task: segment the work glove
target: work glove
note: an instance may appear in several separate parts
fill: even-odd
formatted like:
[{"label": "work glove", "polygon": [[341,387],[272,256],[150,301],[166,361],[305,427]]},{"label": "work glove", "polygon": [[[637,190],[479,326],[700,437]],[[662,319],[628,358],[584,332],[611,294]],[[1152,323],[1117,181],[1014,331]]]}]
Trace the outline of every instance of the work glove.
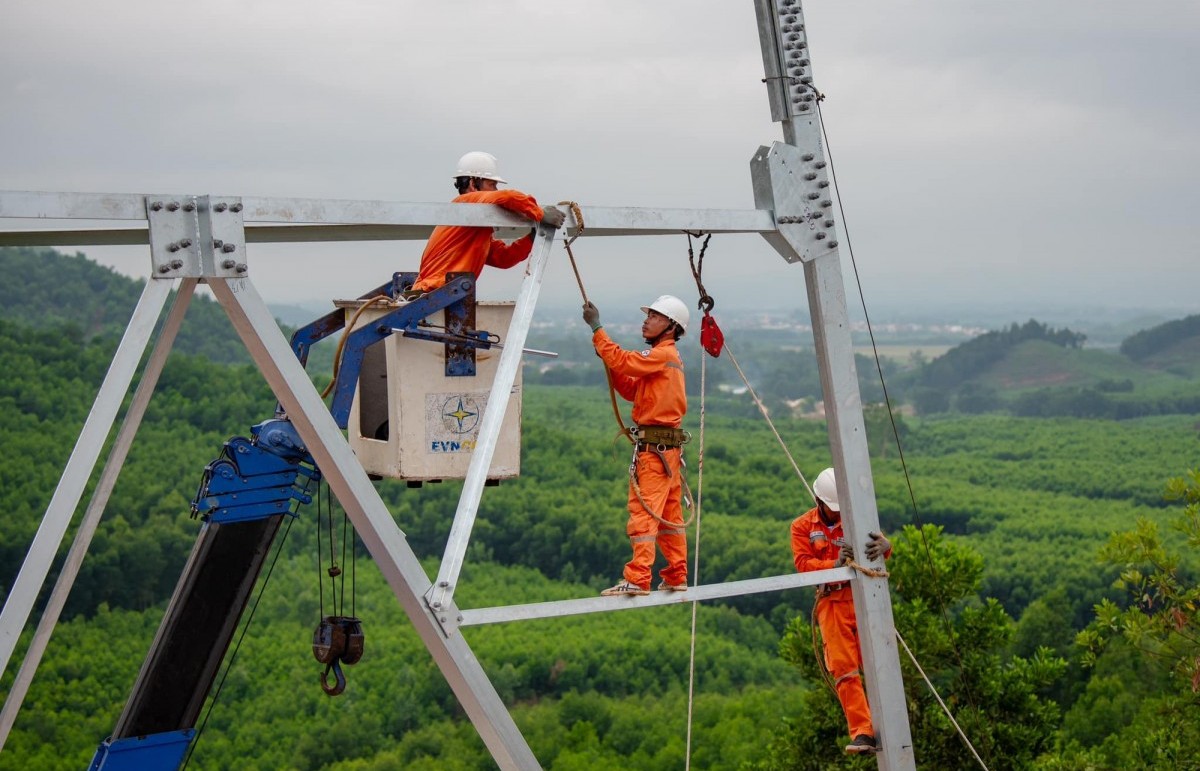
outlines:
[{"label": "work glove", "polygon": [[870,560],[882,559],[891,548],[891,543],[881,532],[873,531],[868,533],[869,539],[865,549],[866,557]]},{"label": "work glove", "polygon": [[587,301],[583,306],[582,318],[590,326],[593,332],[601,326],[599,309],[591,302]]},{"label": "work glove", "polygon": [[556,229],[563,225],[565,218],[565,213],[553,206],[547,206],[543,208],[543,216],[541,220],[541,224]]},{"label": "work glove", "polygon": [[851,546],[847,544],[843,544],[841,547],[834,567],[840,567],[854,560],[853,550]]}]

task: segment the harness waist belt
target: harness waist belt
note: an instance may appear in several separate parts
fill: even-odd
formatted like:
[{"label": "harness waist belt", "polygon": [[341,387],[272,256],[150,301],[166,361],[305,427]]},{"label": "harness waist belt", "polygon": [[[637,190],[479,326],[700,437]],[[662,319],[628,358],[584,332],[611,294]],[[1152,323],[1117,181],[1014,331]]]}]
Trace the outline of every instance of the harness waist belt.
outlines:
[{"label": "harness waist belt", "polygon": [[822,584],[822,591],[824,594],[828,594],[850,586],[848,580],[843,582]]},{"label": "harness waist belt", "polygon": [[682,429],[665,426],[636,426],[632,432],[634,437],[637,441],[640,449],[642,445],[652,445],[672,448],[681,446],[690,440],[690,434]]}]

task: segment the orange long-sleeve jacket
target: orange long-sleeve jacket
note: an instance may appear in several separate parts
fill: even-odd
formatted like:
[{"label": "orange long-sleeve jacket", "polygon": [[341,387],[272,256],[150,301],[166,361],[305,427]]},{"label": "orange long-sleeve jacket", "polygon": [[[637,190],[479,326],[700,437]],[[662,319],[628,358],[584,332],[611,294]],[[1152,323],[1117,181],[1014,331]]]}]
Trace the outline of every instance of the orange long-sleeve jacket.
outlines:
[{"label": "orange long-sleeve jacket", "polygon": [[[533,239],[531,234],[509,244],[494,238],[492,228],[483,226],[437,226],[432,233],[421,258],[419,273],[413,290],[428,291],[444,286],[446,273],[470,271],[477,279],[486,265],[501,268],[510,268],[529,257]],[[498,205],[538,223],[545,214],[534,197],[517,190],[507,189],[492,191],[476,191],[463,194],[453,199],[452,203],[486,203]]]},{"label": "orange long-sleeve jacket", "polygon": [[818,509],[814,507],[793,521],[791,527],[791,543],[796,571],[805,572],[834,568],[844,539],[841,521],[831,526],[825,524],[819,516]]},{"label": "orange long-sleeve jacket", "polygon": [[614,389],[625,399],[633,403],[632,418],[637,425],[680,427],[687,408],[684,371],[674,340],[662,339],[652,348],[640,351],[626,351],[614,342],[602,327],[593,333],[593,344],[597,353],[611,372]]},{"label": "orange long-sleeve jacket", "polygon": [[[793,521],[791,527],[791,543],[796,571],[803,572],[834,568],[844,539],[843,529],[841,520],[831,526],[826,524],[820,517],[818,509],[814,507]],[[890,557],[891,549],[885,554],[885,558]]]},{"label": "orange long-sleeve jacket", "polygon": [[[835,681],[835,688],[846,719],[850,737],[865,735],[875,736],[871,715],[861,676],[863,664],[859,642],[851,588],[849,582],[822,585],[816,608],[817,623],[823,640],[825,666]],[[834,568],[844,537],[841,520],[830,526],[821,519],[818,508],[814,507],[793,521],[791,528],[791,542],[796,570],[801,572]],[[884,558],[890,556],[890,548]]]}]

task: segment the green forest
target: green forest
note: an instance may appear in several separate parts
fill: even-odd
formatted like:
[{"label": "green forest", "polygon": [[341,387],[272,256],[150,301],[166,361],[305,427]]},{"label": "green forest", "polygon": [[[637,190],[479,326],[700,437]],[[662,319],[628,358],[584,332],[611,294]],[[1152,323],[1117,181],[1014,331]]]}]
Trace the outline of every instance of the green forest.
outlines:
[{"label": "green forest", "polygon": [[[939,696],[987,767],[1029,769],[1200,768],[1200,474],[1200,330],[1192,316],[1132,335],[1118,352],[1088,350],[1082,335],[1029,320],[979,337],[931,361],[882,362],[888,405],[874,359],[859,357],[879,516],[894,545],[889,581],[897,631],[920,665],[901,655],[917,765],[931,770],[980,767],[938,702]],[[114,726],[201,524],[188,513],[203,469],[227,439],[272,416],[276,402],[214,302],[197,296],[32,687],[0,758],[0,769],[81,769]],[[189,769],[491,769],[493,762],[369,556],[357,545],[343,558],[355,581],[344,588],[366,632],[365,655],[346,671],[346,693],[326,697],[310,642],[331,588],[320,583],[318,506],[312,503],[290,519],[255,593],[253,618],[237,635],[188,763]],[[540,331],[529,345],[561,351],[561,366],[525,365],[521,476],[484,491],[456,603],[473,608],[592,596],[613,582],[628,557],[625,516],[627,449],[617,441],[603,373],[588,356],[586,328]],[[680,769],[687,756],[691,608],[672,606],[462,629],[543,767],[550,769]],[[79,256],[37,249],[0,249],[0,262],[26,281],[0,289],[0,444],[7,460],[0,469],[0,594],[8,594],[140,291],[139,284]],[[813,655],[810,588],[702,604],[697,615],[690,762],[697,769],[871,768],[874,760],[843,755],[845,723]],[[812,501],[727,360],[702,361],[697,344],[683,339],[692,405],[685,426],[698,438],[703,397],[705,443],[688,445],[689,479],[703,506],[689,534],[694,583],[707,584],[792,572],[788,526]],[[730,343],[807,479],[830,463],[826,428],[813,406],[821,391],[809,340],[760,336],[745,345],[731,333]],[[430,577],[435,576],[462,485],[451,481],[416,488],[385,479],[377,487]],[[32,634],[32,619],[0,684],[6,694]],[[328,350],[309,366],[319,387],[328,381]],[[634,347],[637,337],[617,331],[618,342]]]}]

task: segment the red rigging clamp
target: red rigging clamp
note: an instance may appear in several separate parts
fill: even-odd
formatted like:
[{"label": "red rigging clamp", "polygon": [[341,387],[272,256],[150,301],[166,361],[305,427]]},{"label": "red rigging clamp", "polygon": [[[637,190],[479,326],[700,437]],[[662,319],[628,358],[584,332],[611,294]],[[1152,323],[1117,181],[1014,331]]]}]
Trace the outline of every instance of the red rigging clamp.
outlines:
[{"label": "red rigging clamp", "polygon": [[720,356],[724,344],[724,337],[715,319],[710,313],[715,304],[714,300],[706,294],[699,299],[698,307],[705,313],[701,322],[700,344],[709,355],[715,358]]},{"label": "red rigging clamp", "polygon": [[708,354],[715,358],[720,356],[724,343],[724,337],[714,317],[706,312],[701,323],[700,341],[701,345]]}]

